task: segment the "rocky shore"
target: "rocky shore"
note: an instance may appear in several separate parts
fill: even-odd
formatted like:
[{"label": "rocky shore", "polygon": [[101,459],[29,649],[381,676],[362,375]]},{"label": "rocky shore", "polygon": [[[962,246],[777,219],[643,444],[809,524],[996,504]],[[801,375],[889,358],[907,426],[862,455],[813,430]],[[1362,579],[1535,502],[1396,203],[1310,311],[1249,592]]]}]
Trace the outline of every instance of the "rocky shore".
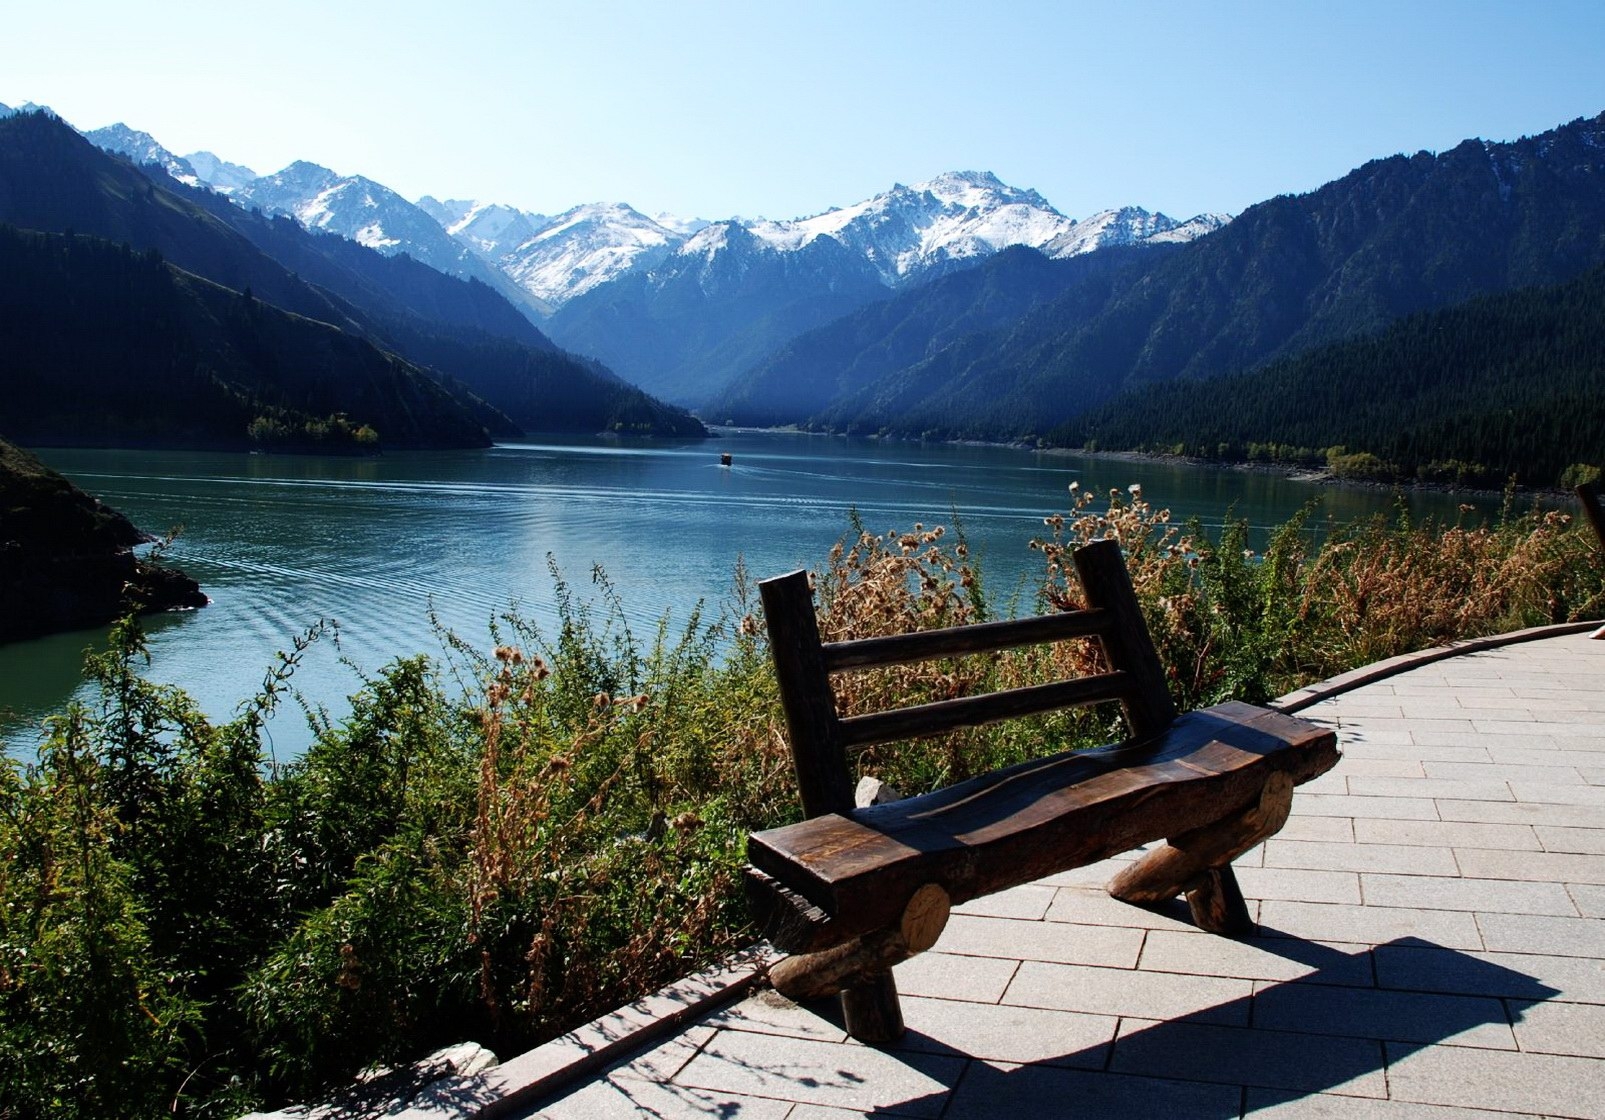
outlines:
[{"label": "rocky shore", "polygon": [[141,613],[204,606],[208,601],[198,584],[181,572],[135,556],[134,547],[155,539],[23,450],[0,439],[0,643],[107,624],[134,604]]}]

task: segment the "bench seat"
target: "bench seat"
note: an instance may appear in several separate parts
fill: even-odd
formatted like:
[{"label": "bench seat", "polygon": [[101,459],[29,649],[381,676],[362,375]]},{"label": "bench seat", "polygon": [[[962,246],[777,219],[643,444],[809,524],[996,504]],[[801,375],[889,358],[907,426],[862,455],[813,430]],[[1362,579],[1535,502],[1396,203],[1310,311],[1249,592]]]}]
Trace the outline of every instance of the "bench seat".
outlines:
[{"label": "bench seat", "polygon": [[1333,731],[1272,710],[1230,702],[1180,716],[1166,731],[1142,743],[1063,753],[1018,764],[929,794],[810,819],[750,836],[748,897],[771,942],[786,952],[815,952],[895,923],[917,889],[933,882],[956,904],[1200,828],[1252,806],[1274,771],[1302,784],[1331,768],[1339,758]]}]

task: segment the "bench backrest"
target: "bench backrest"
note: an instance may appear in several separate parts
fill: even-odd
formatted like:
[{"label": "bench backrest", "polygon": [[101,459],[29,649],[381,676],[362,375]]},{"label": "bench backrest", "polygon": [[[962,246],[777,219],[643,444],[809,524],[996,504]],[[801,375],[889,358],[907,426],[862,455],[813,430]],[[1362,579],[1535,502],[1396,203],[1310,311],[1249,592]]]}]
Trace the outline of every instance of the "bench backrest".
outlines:
[{"label": "bench backrest", "polygon": [[[804,811],[810,817],[851,811],[855,805],[848,754],[873,744],[918,737],[1076,706],[1119,700],[1134,740],[1162,733],[1176,717],[1162,667],[1145,624],[1117,541],[1099,540],[1072,553],[1089,608],[1054,615],[831,643],[821,641],[806,573],[798,571],[759,583]],[[997,651],[1072,638],[1092,638],[1099,642],[1111,671],[1091,676],[842,718],[838,715],[831,673]]]}]

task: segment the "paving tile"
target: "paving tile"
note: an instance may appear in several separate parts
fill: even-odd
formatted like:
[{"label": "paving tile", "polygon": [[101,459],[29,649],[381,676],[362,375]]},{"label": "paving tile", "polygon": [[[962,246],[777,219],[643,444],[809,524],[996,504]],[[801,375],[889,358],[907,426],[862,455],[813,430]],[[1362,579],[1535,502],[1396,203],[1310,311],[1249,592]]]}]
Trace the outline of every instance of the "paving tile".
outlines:
[{"label": "paving tile", "polygon": [[1023,961],[1002,1002],[1006,1004],[1110,1015],[1135,1016],[1147,1019],[1173,1020],[1187,1015],[1201,1021],[1247,1024],[1252,982],[1240,979],[1061,965]]},{"label": "paving tile", "polygon": [[1142,970],[1273,981],[1304,980],[1311,983],[1368,986],[1374,982],[1370,954],[1351,945],[1331,945],[1310,941],[1277,937],[1225,938],[1201,932],[1152,931],[1147,936],[1139,966]]},{"label": "paving tile", "polygon": [[1605,1006],[1549,1001],[1533,1003],[1513,1000],[1510,1005],[1517,1039],[1523,1051],[1605,1059]]},{"label": "paving tile", "polygon": [[1556,915],[1576,917],[1576,906],[1563,886],[1555,883],[1486,879],[1361,874],[1360,878],[1366,905],[1387,907],[1418,907],[1423,909]]},{"label": "paving tile", "polygon": [[1561,740],[1569,739],[1598,740],[1597,728],[1586,726],[1583,722],[1500,720],[1476,718],[1471,722],[1478,734],[1545,735]]},{"label": "paving tile", "polygon": [[716,1033],[716,1029],[704,1024],[697,1024],[683,1030],[666,1041],[658,1044],[615,1065],[609,1076],[632,1077],[657,1081],[669,1081]]},{"label": "paving tile", "polygon": [[1552,783],[1510,782],[1517,801],[1547,805],[1572,805],[1593,807],[1597,810],[1605,809],[1605,786],[1582,785],[1576,786],[1557,785]]},{"label": "paving tile", "polygon": [[771,989],[765,988],[701,1020],[705,1025],[723,1029],[742,1030],[844,1043],[848,1037],[842,1025],[817,1009],[798,1005]]},{"label": "paving tile", "polygon": [[1387,1100],[1364,1099],[1328,1094],[1290,1094],[1284,1091],[1248,1089],[1245,1115],[1258,1120],[1540,1120],[1536,1114],[1500,1112]]},{"label": "paving tile", "polygon": [[1110,1068],[1117,1072],[1284,1089],[1321,1090],[1366,1097],[1387,1097],[1382,1048],[1375,1040],[1342,1038],[1190,1022],[1149,1022],[1123,1018]]},{"label": "paving tile", "polygon": [[1306,815],[1294,812],[1277,835],[1281,839],[1337,843],[1352,843],[1356,836],[1353,818],[1343,817],[1329,817]]},{"label": "paving tile", "polygon": [[1601,814],[1598,828],[1535,825],[1535,832],[1544,849],[1551,852],[1600,855],[1605,853],[1605,814]]},{"label": "paving tile", "polygon": [[1586,785],[1577,767],[1568,765],[1528,765],[1507,763],[1502,759],[1496,762],[1486,764],[1439,762],[1425,762],[1424,767],[1428,778],[1472,782],[1529,782],[1559,785]]},{"label": "paving tile", "polygon": [[1254,1028],[1315,1034],[1448,1044],[1510,1050],[1516,1049],[1516,1039],[1508,1022],[1503,1002],[1495,998],[1407,992],[1385,989],[1318,986],[1302,983],[1261,984],[1253,1000],[1252,1021]]},{"label": "paving tile", "polygon": [[1605,957],[1605,920],[1591,918],[1546,916],[1531,914],[1487,913],[1476,916],[1487,950],[1493,952],[1511,952],[1558,956]]},{"label": "paving tile", "polygon": [[1571,884],[1567,889],[1582,916],[1593,918],[1605,918],[1605,886],[1595,885]]},{"label": "paving tile", "polygon": [[1443,820],[1469,822],[1546,824],[1585,827],[1598,827],[1603,815],[1597,807],[1491,802],[1475,802],[1447,799],[1436,802],[1437,815]]},{"label": "paving tile", "polygon": [[1053,887],[1028,884],[970,901],[954,908],[952,913],[994,917],[1033,920],[1042,919],[1054,897]]},{"label": "paving tile", "polygon": [[[1350,781],[1350,791],[1357,796],[1428,798],[1451,798],[1465,800],[1511,801],[1517,799],[1506,781],[1474,781],[1443,779],[1405,779],[1356,777]],[[1578,790],[1587,791],[1593,787],[1577,786]]]},{"label": "paving tile", "polygon": [[1236,872],[1239,885],[1247,899],[1271,898],[1321,902],[1360,903],[1359,875],[1353,872],[1266,867],[1237,867]]},{"label": "paving tile", "polygon": [[1378,987],[1400,990],[1441,992],[1448,994],[1483,995],[1530,1001],[1553,999],[1581,1003],[1605,1003],[1605,962],[1584,958],[1521,954],[1454,951],[1422,943],[1379,945],[1374,951]]},{"label": "paving tile", "polygon": [[907,1034],[890,1049],[945,1054],[1019,1064],[1038,1063],[1096,1069],[1105,1067],[1119,1020],[1113,1015],[1096,1015],[1020,1006],[981,1005],[915,997],[902,1000]]},{"label": "paving tile", "polygon": [[1339,770],[1335,769],[1303,784],[1300,788],[1309,794],[1322,795],[1345,796],[1350,792],[1347,775]]},{"label": "paving tile", "polygon": [[1324,816],[1330,817],[1435,820],[1439,819],[1437,807],[1431,797],[1425,794],[1413,797],[1368,797],[1356,796],[1352,793],[1348,796],[1337,796],[1296,793],[1292,809],[1293,815]]},{"label": "paving tile", "polygon": [[1444,947],[1462,949],[1482,949],[1482,941],[1472,914],[1450,911],[1307,903],[1275,900],[1261,902],[1260,927],[1261,935],[1293,937],[1324,941],[1376,945],[1404,938],[1418,938]]},{"label": "paving tile", "polygon": [[1460,872],[1450,849],[1403,845],[1371,844],[1326,844],[1273,838],[1266,842],[1265,865],[1270,867],[1359,872],[1393,872],[1408,874],[1455,876]]},{"label": "paving tile", "polygon": [[1178,902],[1155,908],[1140,907],[1111,898],[1101,887],[1062,887],[1046,915],[1046,921],[1093,925],[1113,925],[1147,929],[1170,929],[1195,930],[1185,904]]},{"label": "paving tile", "polygon": [[1081,925],[1059,922],[1033,922],[955,914],[942,933],[937,947],[942,953],[1033,960],[1123,968],[1135,967],[1143,942],[1143,930],[1139,928]]},{"label": "paving tile", "polygon": [[[1427,776],[1421,759],[1367,757],[1358,756],[1352,751],[1346,751],[1336,771],[1350,777],[1356,776],[1410,778],[1422,778]],[[1413,751],[1419,748],[1408,748]]]},{"label": "paving tile", "polygon": [[1493,824],[1452,821],[1409,821],[1370,819],[1355,821],[1355,841],[1368,844],[1414,845],[1433,847],[1487,847],[1510,851],[1523,850],[1541,850],[1542,846],[1532,826],[1524,824]]},{"label": "paving tile", "polygon": [[713,1092],[636,1078],[606,1078],[583,1084],[567,1095],[542,1107],[534,1116],[556,1120],[631,1120],[644,1116],[674,1120],[678,1118],[706,1120],[710,1117],[735,1118],[742,1120],[784,1120],[793,1106],[790,1101],[726,1092]]},{"label": "paving tile", "polygon": [[1598,1117],[1605,1114],[1605,1063],[1580,1058],[1524,1053],[1508,1053],[1449,1046],[1414,1048],[1408,1043],[1391,1042],[1387,1044],[1390,1094],[1400,1100],[1576,1117]]},{"label": "paving tile", "polygon": [[866,1112],[872,1110],[914,1116],[936,1116],[945,1105],[948,1089],[957,1082],[967,1063],[961,1058],[904,1051],[892,1053],[865,1046],[836,1044],[735,1031],[722,1031],[678,1074],[676,1085],[700,1090],[823,1105]]},{"label": "paving tile", "polygon": [[1002,995],[1015,971],[1018,962],[1011,959],[957,955],[931,950],[894,967],[894,975],[899,991],[907,994],[972,1001],[978,1003],[996,1003]]},{"label": "paving tile", "polygon": [[1455,856],[1463,875],[1478,878],[1597,884],[1605,884],[1605,855],[1553,853],[1549,852],[1505,852],[1486,849],[1455,849]]},{"label": "paving tile", "polygon": [[[1417,743],[1401,744],[1376,744],[1347,742],[1342,745],[1343,765],[1347,766],[1352,761],[1362,759],[1393,760],[1418,763],[1430,761],[1489,763],[1493,760],[1486,748],[1480,745],[1425,745]],[[1416,776],[1425,776],[1423,771]]]},{"label": "paving tile", "polygon": [[1242,1090],[1236,1086],[1090,1072],[1042,1066],[1015,1066],[976,1062],[954,1091],[947,1116],[967,1120],[1022,1120],[1026,1118],[1075,1115],[1107,1120],[1155,1120],[1159,1118],[1187,1118],[1191,1120],[1237,1120]]},{"label": "paving tile", "polygon": [[[793,1110],[787,1114],[786,1120],[861,1120],[867,1114],[858,1110],[837,1108],[809,1103],[799,1103],[791,1106]],[[896,1115],[888,1112],[881,1115]]]},{"label": "paving tile", "polygon": [[1066,870],[1040,879],[1033,885],[1059,888],[1068,887],[1093,887],[1100,888],[1127,864],[1139,857],[1144,849],[1138,849],[1100,862]]},{"label": "paving tile", "polygon": [[1565,748],[1554,746],[1543,747],[1531,746],[1518,747],[1506,746],[1498,750],[1499,762],[1541,765],[1562,765],[1576,767],[1585,772],[1590,768],[1605,767],[1605,749],[1590,749],[1584,744]]}]

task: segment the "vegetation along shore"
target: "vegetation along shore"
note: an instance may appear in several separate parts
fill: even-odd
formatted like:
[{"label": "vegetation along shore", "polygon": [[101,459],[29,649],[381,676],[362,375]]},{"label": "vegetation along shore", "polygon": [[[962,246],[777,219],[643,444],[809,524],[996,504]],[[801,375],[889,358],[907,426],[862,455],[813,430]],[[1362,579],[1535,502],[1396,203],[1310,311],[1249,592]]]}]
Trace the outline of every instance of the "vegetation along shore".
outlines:
[{"label": "vegetation along shore", "polygon": [[[600,569],[601,606],[589,606],[554,572],[560,622],[548,632],[510,615],[495,621],[491,653],[447,632],[437,655],[401,657],[366,679],[347,718],[335,723],[313,709],[314,745],[293,764],[269,763],[263,721],[287,698],[307,633],[227,722],[209,721],[181,690],[145,680],[142,633],[131,618],[115,624],[108,650],[85,661],[93,698],[56,714],[35,764],[0,768],[0,1096],[22,1115],[235,1115],[249,1107],[306,1098],[362,1069],[470,1038],[506,1055],[532,1046],[751,940],[738,882],[746,832],[798,817],[767,650],[746,574],[738,569],[727,603],[633,634]],[[1383,518],[1332,527],[1313,543],[1303,514],[1277,529],[1261,555],[1249,552],[1242,523],[1213,536],[1117,490],[1044,519],[1036,610],[1067,606],[1077,598],[1066,551],[1092,537],[1118,535],[1178,703],[1188,708],[1231,697],[1257,701],[1358,665],[1455,638],[1605,614],[1605,570],[1592,535],[1565,512],[1506,508],[1494,524],[1471,526]],[[879,537],[855,525],[814,575],[826,640],[975,621],[1000,613],[959,534],[921,525]],[[870,752],[861,766],[906,791],[930,788],[1032,753],[1107,738],[1112,714],[1095,710]],[[1082,653],[1068,646],[1012,652],[969,664],[894,668],[850,679],[842,693],[848,708],[875,707],[884,696],[933,699],[1060,676]]]}]

